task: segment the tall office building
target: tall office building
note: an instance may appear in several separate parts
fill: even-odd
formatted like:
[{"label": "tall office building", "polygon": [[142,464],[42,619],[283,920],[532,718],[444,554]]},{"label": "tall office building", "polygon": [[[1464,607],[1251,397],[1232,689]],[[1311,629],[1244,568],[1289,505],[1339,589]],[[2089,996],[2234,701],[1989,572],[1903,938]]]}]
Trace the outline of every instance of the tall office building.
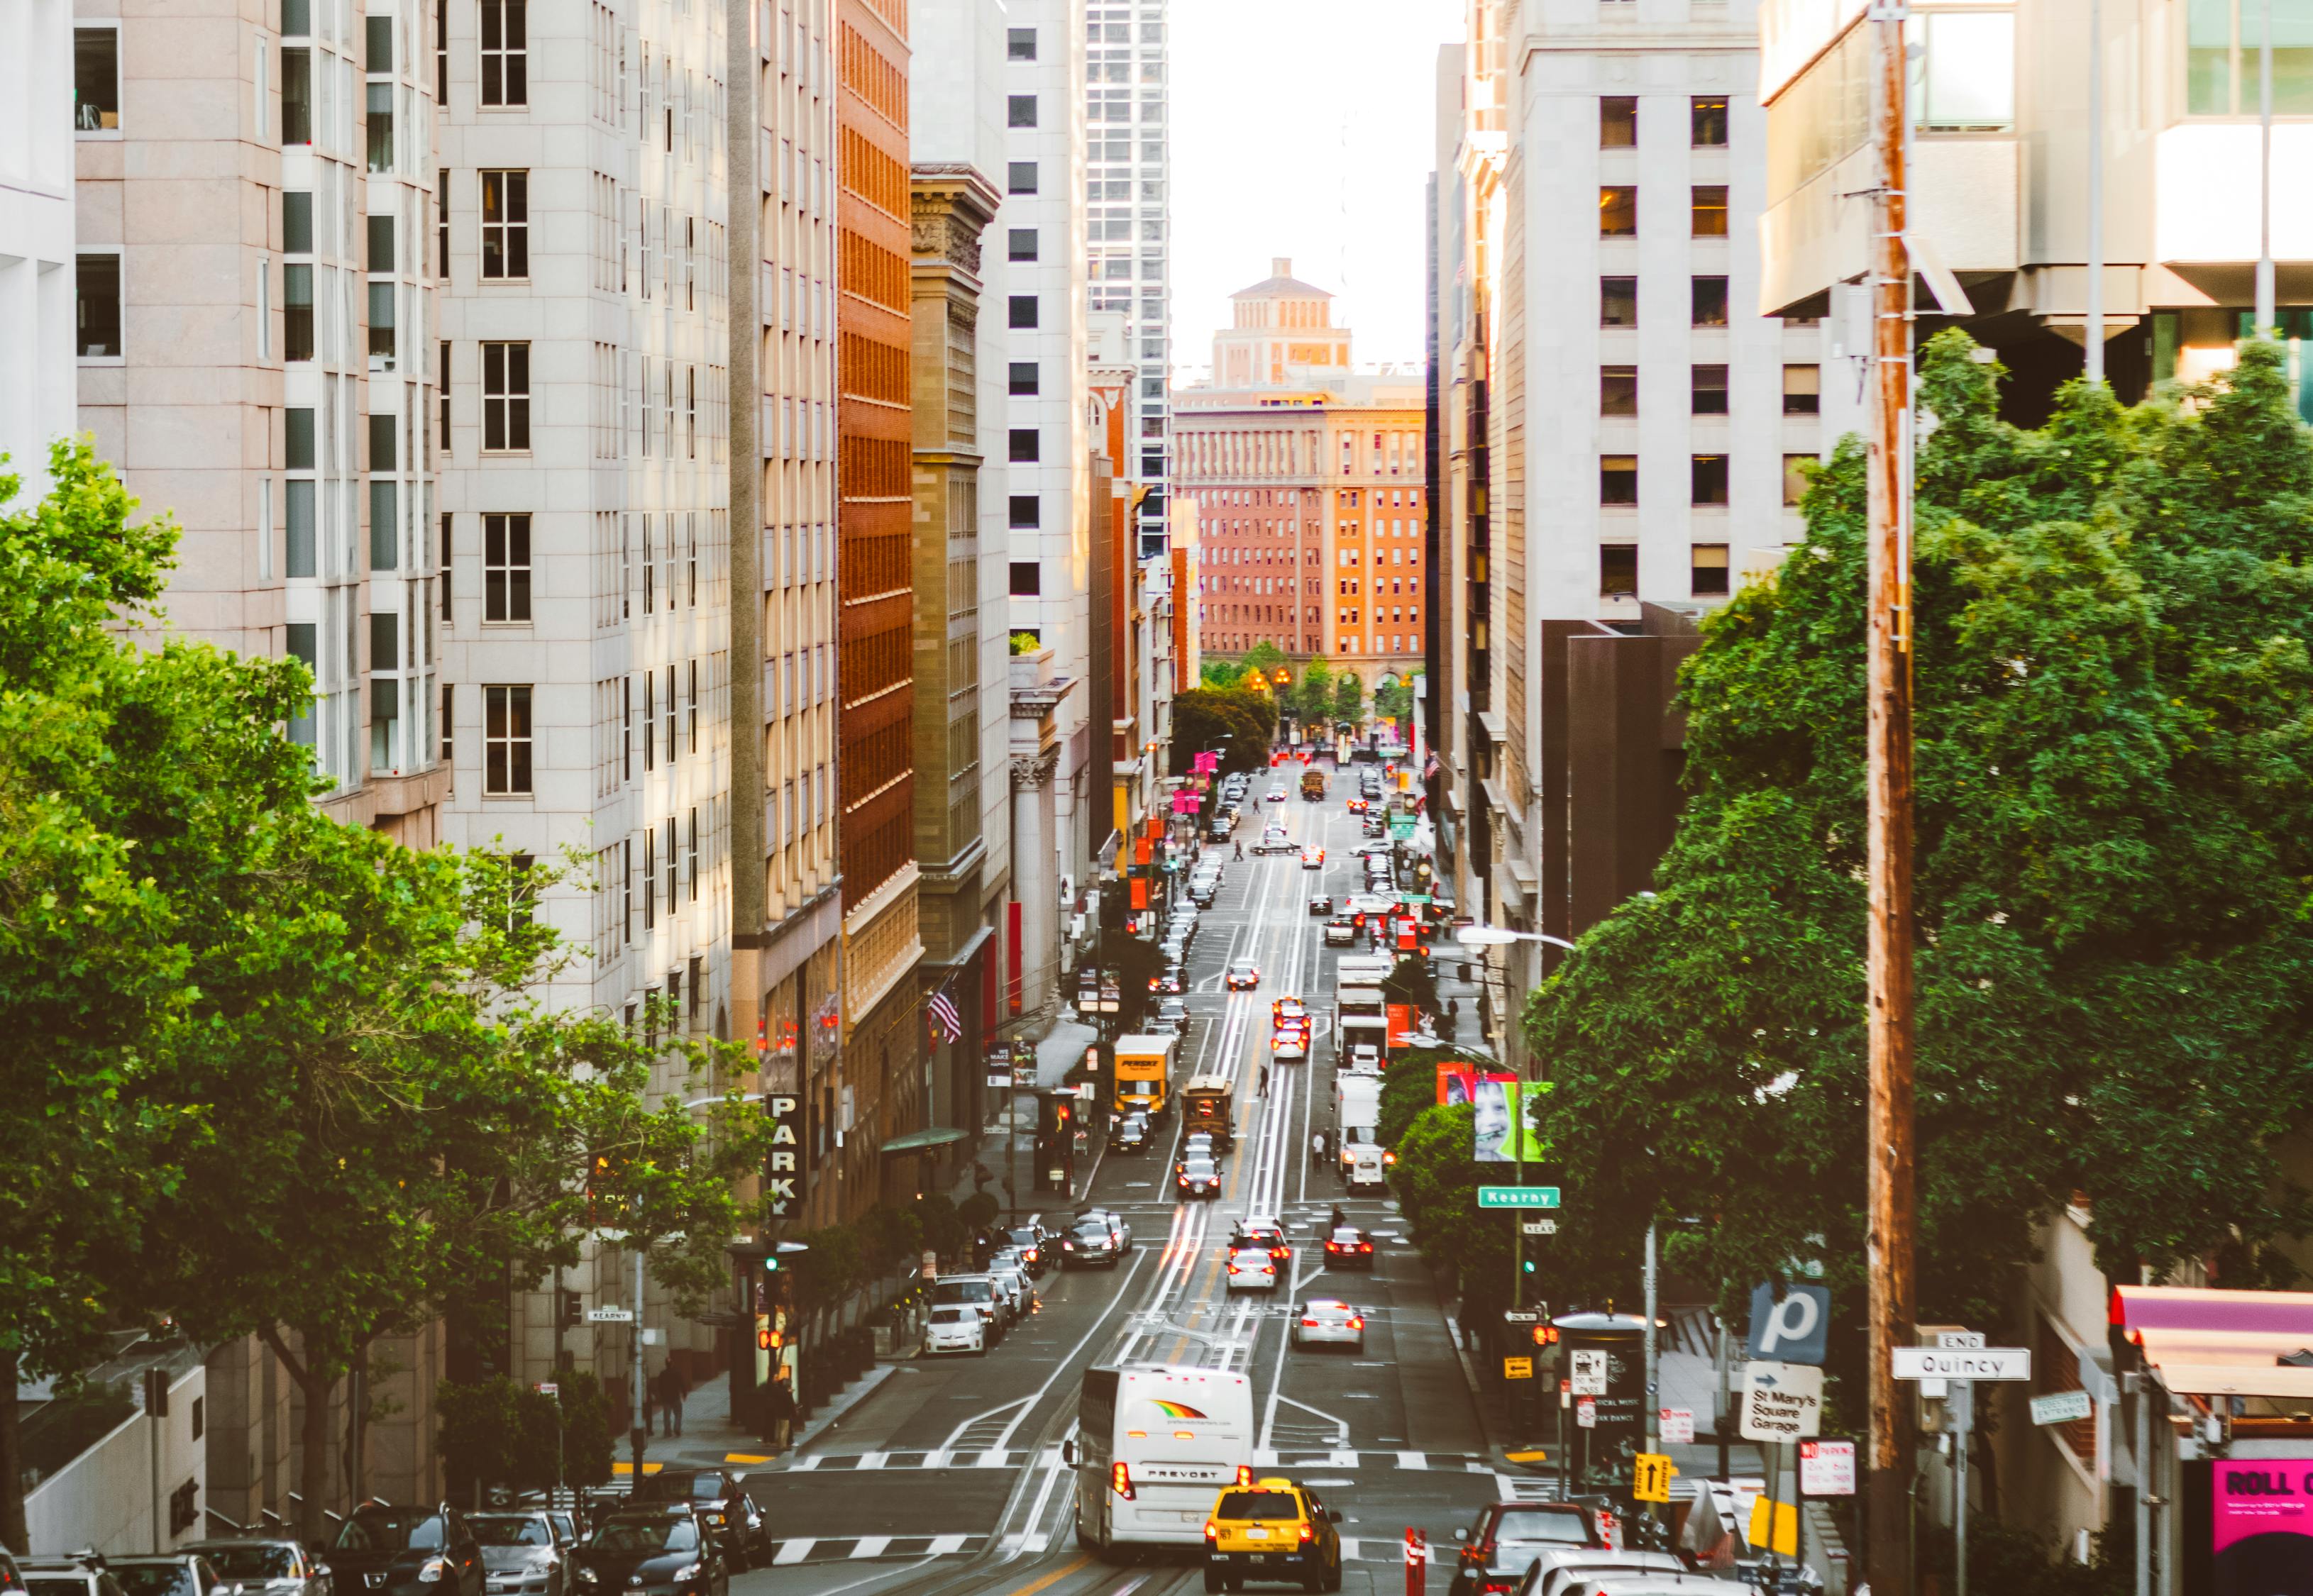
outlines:
[{"label": "tall office building", "polygon": [[[150,513],[172,513],[183,530],[166,605],[175,629],[250,655],[302,658],[315,676],[312,711],[288,725],[330,785],[316,801],[329,815],[425,847],[448,833],[451,773],[441,749],[445,583],[435,536],[441,398],[435,275],[435,53],[418,0],[251,7],[234,0],[188,0],[164,8],[80,0],[71,19],[72,103],[50,102],[62,134],[30,127],[30,145],[54,180],[53,136],[69,141],[78,224],[69,329],[76,365],[78,421]],[[286,1511],[297,1465],[289,1384],[253,1337],[209,1350],[206,1401],[210,1455],[204,1504],[246,1521]],[[428,1394],[453,1368],[453,1338],[434,1324],[378,1348],[374,1395],[393,1411],[367,1430],[369,1485],[388,1496],[422,1500],[442,1487]]]},{"label": "tall office building", "polygon": [[835,1101],[840,1215],[854,1215],[913,1176],[913,1161],[885,1162],[883,1147],[921,1121],[919,996],[913,979],[919,957],[913,779],[913,634],[910,200],[909,169],[909,60],[905,0],[837,0],[838,263],[838,471],[840,606],[839,851],[843,876],[843,1051]]},{"label": "tall office building", "polygon": [[1171,358],[1167,6],[1165,0],[1124,4],[1092,0],[1085,7],[1086,141],[1086,264],[1091,308],[1125,315],[1126,355],[1137,364],[1136,412],[1124,458],[1115,462],[1118,473],[1131,482],[1139,557],[1164,552],[1171,460],[1169,374]]},{"label": "tall office building", "polygon": [[762,1087],[801,1093],[806,1109],[795,1215],[809,1224],[830,1223],[840,1192],[833,1178],[841,1023],[841,880],[836,846],[837,669],[842,640],[836,563],[837,231],[836,22],[832,0],[784,0],[774,7],[729,0],[728,160],[731,205],[729,487],[732,524],[731,609],[733,1032],[756,1045]]},{"label": "tall office building", "polygon": [[73,0],[29,0],[0,11],[0,105],[11,108],[0,120],[0,453],[9,457],[0,471],[21,478],[17,512],[40,497],[48,487],[46,463],[49,443],[75,431],[74,47]]},{"label": "tall office building", "polygon": [[[910,13],[915,465],[915,817],[923,994],[952,1003],[960,1036],[926,1030],[929,1087],[921,1129],[980,1130],[989,1116],[981,1061],[999,1022],[1004,905],[1011,888],[1007,590],[1005,265],[1002,233],[989,230],[1003,200],[1007,12],[971,0],[915,0]],[[971,1155],[972,1147],[952,1144],[939,1161]],[[936,1161],[934,1177],[953,1166]]]},{"label": "tall office building", "polygon": [[[1088,802],[1090,593],[1093,556],[1084,221],[1086,57],[1079,6],[1069,0],[1024,0],[1009,8],[1007,35],[1004,197],[992,236],[1003,239],[1007,456],[1004,502],[983,504],[983,515],[1000,514],[1008,543],[1008,624],[1013,644],[1013,883],[1006,925],[1006,1017],[1033,1015],[1053,1001],[1063,961],[1062,935],[1086,904],[1094,852],[1106,831],[1107,794]],[[1042,726],[1033,751],[1022,752],[1019,732]]]}]

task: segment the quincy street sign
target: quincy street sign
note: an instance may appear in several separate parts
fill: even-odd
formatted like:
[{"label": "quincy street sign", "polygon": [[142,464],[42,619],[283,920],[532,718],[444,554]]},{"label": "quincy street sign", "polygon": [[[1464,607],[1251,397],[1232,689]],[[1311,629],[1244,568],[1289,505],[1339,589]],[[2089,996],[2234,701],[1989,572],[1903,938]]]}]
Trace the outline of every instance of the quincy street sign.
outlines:
[{"label": "quincy street sign", "polygon": [[1482,1209],[1517,1209],[1526,1208],[1555,1209],[1561,1206],[1561,1188],[1551,1186],[1509,1186],[1484,1185],[1478,1188],[1478,1206]]},{"label": "quincy street sign", "polygon": [[2031,1379],[2031,1353],[2029,1349],[1990,1347],[1976,1349],[1960,1349],[1939,1347],[1896,1346],[1892,1349],[1893,1374],[1898,1380],[2021,1381]]}]

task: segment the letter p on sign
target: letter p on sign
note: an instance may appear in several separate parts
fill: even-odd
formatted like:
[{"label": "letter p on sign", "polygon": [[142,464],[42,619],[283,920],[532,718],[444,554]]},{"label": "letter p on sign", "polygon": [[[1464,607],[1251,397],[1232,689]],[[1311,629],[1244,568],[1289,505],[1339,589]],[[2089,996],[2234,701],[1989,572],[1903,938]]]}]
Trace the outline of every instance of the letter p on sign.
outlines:
[{"label": "letter p on sign", "polygon": [[1752,1293],[1747,1348],[1752,1359],[1821,1366],[1825,1359],[1830,1300],[1828,1289],[1818,1285],[1794,1284],[1784,1287],[1780,1300],[1772,1283],[1761,1283]]}]

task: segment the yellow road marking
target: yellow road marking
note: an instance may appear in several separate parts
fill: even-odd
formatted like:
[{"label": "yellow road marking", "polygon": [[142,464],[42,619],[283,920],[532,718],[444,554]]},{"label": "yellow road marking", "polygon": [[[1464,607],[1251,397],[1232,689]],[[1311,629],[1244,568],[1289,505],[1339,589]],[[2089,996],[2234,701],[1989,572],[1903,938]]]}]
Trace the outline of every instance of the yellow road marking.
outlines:
[{"label": "yellow road marking", "polygon": [[724,1460],[727,1463],[752,1465],[763,1464],[773,1460],[770,1456],[752,1454],[726,1453]]},{"label": "yellow road marking", "polygon": [[1010,1592],[1007,1596],[1033,1596],[1071,1574],[1090,1564],[1094,1558],[1088,1554],[1082,1554],[1070,1562]]}]

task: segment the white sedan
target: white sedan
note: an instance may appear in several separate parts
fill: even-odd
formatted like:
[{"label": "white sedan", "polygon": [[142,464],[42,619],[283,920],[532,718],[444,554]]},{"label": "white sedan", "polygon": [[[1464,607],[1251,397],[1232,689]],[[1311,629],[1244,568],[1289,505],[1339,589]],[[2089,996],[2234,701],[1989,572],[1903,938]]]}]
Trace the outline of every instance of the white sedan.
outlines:
[{"label": "white sedan", "polygon": [[1365,1320],[1363,1315],[1345,1301],[1324,1299],[1307,1302],[1297,1307],[1290,1337],[1293,1346],[1346,1345],[1355,1351],[1363,1350]]},{"label": "white sedan", "polygon": [[1255,1290],[1275,1291],[1278,1284],[1278,1261],[1265,1243],[1233,1246],[1227,1253],[1226,1291]]},{"label": "white sedan", "polygon": [[987,1346],[985,1326],[979,1310],[970,1305],[935,1305],[924,1331],[921,1352],[928,1356],[955,1353],[986,1354]]}]

